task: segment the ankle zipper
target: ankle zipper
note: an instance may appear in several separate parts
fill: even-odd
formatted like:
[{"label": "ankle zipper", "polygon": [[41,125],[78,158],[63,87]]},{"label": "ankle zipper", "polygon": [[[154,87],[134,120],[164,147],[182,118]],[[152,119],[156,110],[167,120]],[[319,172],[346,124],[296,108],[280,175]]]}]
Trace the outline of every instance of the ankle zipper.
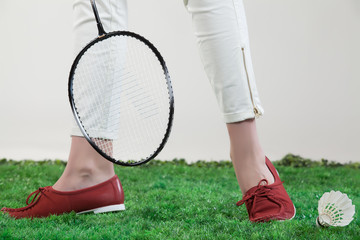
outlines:
[{"label": "ankle zipper", "polygon": [[255,118],[258,118],[261,114],[257,107],[255,106],[252,93],[250,85],[249,77],[246,65],[245,53],[244,52],[244,47],[242,47],[242,49],[243,61],[246,74],[248,84],[251,100],[253,107],[254,115],[255,113]]}]

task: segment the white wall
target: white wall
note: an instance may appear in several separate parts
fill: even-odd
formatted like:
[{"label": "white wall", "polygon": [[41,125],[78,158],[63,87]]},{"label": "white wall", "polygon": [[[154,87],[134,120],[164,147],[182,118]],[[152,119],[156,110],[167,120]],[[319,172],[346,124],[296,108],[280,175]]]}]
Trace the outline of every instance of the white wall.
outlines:
[{"label": "white wall", "polygon": [[[341,162],[360,161],[360,67],[360,0],[244,0],[247,14],[257,84],[265,112],[264,116],[257,120],[258,131],[264,151],[270,159],[279,159],[289,152],[316,159],[324,158]],[[67,77],[73,59],[72,46],[72,0],[1,0],[0,7],[0,157],[19,159],[67,158],[70,141],[69,132],[72,117],[67,98]],[[212,160],[229,159],[227,133],[210,86],[203,71],[192,30],[191,19],[180,0],[129,0],[130,30],[138,32],[150,39],[163,54],[169,68],[175,92],[175,118],[173,130],[168,143],[158,158],[167,159],[183,157],[190,161],[201,159]]]}]

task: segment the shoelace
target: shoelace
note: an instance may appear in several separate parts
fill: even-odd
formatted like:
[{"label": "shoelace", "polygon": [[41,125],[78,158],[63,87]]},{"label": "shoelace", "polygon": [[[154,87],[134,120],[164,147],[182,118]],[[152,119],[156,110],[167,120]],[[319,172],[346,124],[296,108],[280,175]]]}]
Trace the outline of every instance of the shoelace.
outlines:
[{"label": "shoelace", "polygon": [[[29,194],[29,195],[26,200],[26,204],[29,205],[35,202],[39,199],[40,195],[39,195],[40,193],[43,194],[45,189],[45,187],[40,187],[39,189]],[[32,199],[30,203],[29,204],[29,199],[30,199],[32,195],[34,195],[35,193],[35,195]]]},{"label": "shoelace", "polygon": [[[251,207],[250,214],[253,214],[256,204],[256,199],[261,197],[265,197],[269,199],[271,201],[280,206],[280,213],[283,207],[279,200],[271,196],[273,196],[274,195],[269,192],[274,188],[282,184],[283,180],[282,182],[275,183],[270,186],[269,187],[267,179],[262,179],[257,186],[256,190],[254,191],[250,194],[246,194],[243,198],[243,199],[237,202],[236,205],[239,206],[243,204],[249,200],[252,201]],[[266,185],[261,185],[262,182],[266,181]]]}]

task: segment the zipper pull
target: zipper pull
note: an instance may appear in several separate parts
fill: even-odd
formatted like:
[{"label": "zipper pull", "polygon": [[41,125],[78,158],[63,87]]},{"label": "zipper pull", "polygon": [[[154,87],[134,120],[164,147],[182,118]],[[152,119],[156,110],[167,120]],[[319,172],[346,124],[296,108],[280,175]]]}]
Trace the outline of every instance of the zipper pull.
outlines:
[{"label": "zipper pull", "polygon": [[258,110],[255,106],[253,110],[255,114],[255,117],[256,119],[260,117],[262,115],[259,110]]}]

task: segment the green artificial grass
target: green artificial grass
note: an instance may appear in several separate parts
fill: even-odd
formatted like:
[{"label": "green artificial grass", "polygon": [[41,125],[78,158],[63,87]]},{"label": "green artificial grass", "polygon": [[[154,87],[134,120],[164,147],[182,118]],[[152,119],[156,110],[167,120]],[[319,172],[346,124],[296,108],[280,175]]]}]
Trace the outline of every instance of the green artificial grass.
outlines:
[{"label": "green artificial grass", "polygon": [[[153,161],[146,165],[134,168],[115,166],[116,171],[122,182],[125,193],[125,201],[126,211],[115,213],[79,215],[73,213],[41,219],[24,219],[16,220],[0,213],[0,239],[335,239],[360,239],[360,220],[358,216],[358,208],[360,204],[360,169],[358,163],[343,165],[331,163],[325,160],[316,162],[289,154],[274,164],[278,170],[286,188],[296,207],[297,213],[293,220],[281,222],[273,221],[266,223],[251,223],[248,219],[245,205],[238,207],[234,204],[242,197],[230,162],[200,162],[190,165],[181,160],[166,162]],[[41,162],[25,161],[19,162],[0,160],[0,207],[24,207],[26,196],[39,187],[51,185],[60,177],[65,165],[62,161],[45,161]],[[317,203],[323,192],[337,190],[347,194],[356,206],[356,213],[353,222],[345,227],[318,228],[315,223],[317,215]]]}]

